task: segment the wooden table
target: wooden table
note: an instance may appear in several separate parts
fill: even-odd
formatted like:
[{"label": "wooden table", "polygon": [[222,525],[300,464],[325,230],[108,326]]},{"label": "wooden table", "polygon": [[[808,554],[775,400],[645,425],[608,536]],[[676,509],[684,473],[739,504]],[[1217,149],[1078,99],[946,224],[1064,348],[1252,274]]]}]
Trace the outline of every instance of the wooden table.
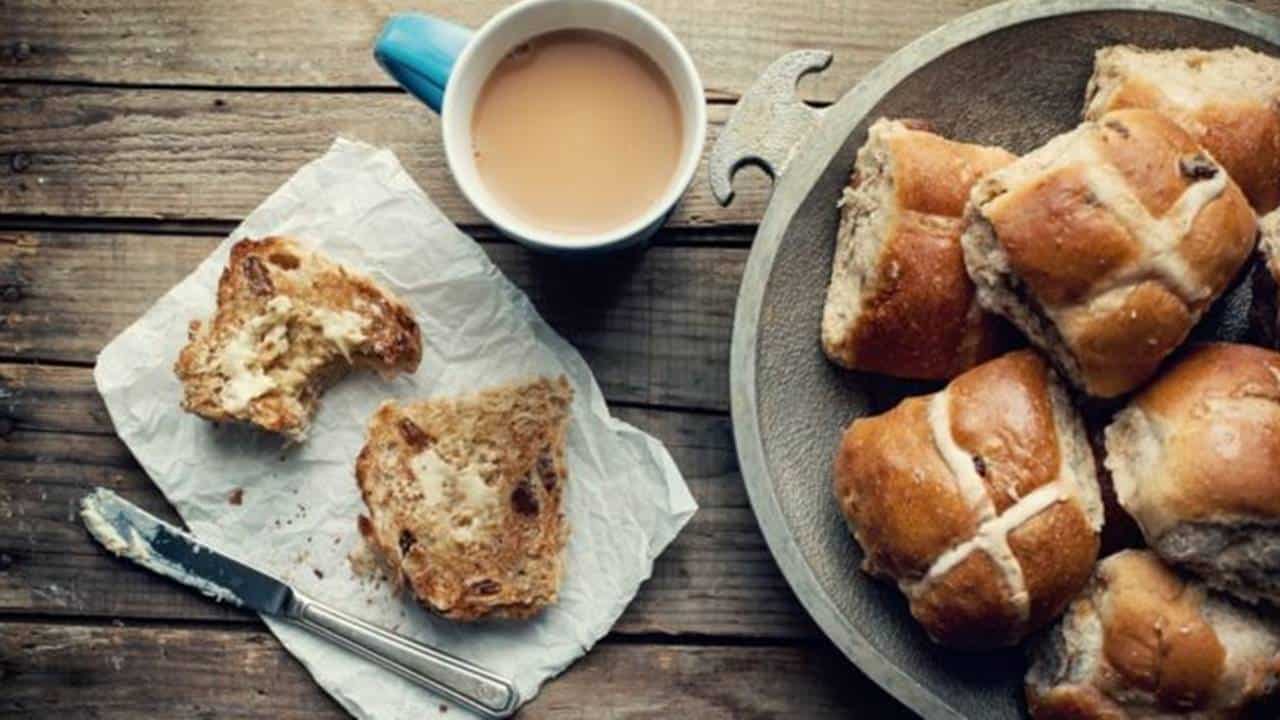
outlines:
[{"label": "wooden table", "polygon": [[[497,236],[464,200],[446,172],[435,116],[388,82],[368,52],[380,24],[394,11],[419,8],[477,26],[507,1],[291,0],[0,0],[0,514],[0,717],[339,717],[343,713],[251,615],[226,608],[104,553],[76,522],[75,505],[88,488],[103,485],[168,518],[175,516],[115,434],[90,377],[97,351],[195,266],[248,211],[339,134],[391,147],[436,203],[471,234],[590,363],[616,414],[663,439],[688,479],[702,509],[658,562],[652,577],[609,636],[523,710],[523,717],[899,717],[908,713],[843,659],[797,605],[759,534],[737,470],[727,413],[730,328],[740,275],[769,190],[761,175],[739,177],[737,202],[726,211],[712,201],[703,171],[652,249],[577,266],[535,255]],[[687,43],[704,77],[710,120],[709,147],[738,95],[773,58],[794,48],[817,47],[835,51],[834,68],[801,88],[815,102],[831,102],[883,57],[927,30],[985,3],[980,0],[810,2],[806,0],[644,0]],[[1280,11],[1280,0],[1254,4]]]}]

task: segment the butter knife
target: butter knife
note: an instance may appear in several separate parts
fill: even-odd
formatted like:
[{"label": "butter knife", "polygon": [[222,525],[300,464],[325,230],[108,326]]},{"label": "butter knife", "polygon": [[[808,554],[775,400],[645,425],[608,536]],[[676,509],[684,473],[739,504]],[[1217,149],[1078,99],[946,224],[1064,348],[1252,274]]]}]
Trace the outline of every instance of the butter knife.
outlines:
[{"label": "butter knife", "polygon": [[81,499],[81,517],[87,529],[105,548],[148,569],[196,589],[213,599],[290,621],[488,718],[508,717],[519,705],[518,693],[511,682],[462,659],[395,634],[320,603],[278,579],[197,541],[190,535],[162,521],[106,489],[100,487]]}]

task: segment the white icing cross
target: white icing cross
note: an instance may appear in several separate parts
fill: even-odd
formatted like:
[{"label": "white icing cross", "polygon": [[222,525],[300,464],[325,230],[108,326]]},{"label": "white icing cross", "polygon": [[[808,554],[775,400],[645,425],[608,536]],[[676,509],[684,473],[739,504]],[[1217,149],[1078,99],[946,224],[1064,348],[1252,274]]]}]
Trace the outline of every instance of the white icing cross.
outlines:
[{"label": "white icing cross", "polygon": [[[1078,145],[1080,156],[1077,161],[1085,167],[1085,181],[1091,193],[1111,211],[1111,216],[1121,223],[1143,249],[1143,259],[1113,278],[1104,286],[1095,286],[1093,294],[1094,299],[1116,288],[1134,284],[1153,275],[1190,307],[1208,298],[1212,289],[1197,280],[1179,249],[1201,211],[1220,196],[1227,188],[1227,173],[1215,164],[1215,173],[1212,177],[1192,182],[1175,203],[1159,218],[1153,217],[1120,172],[1098,154],[1094,135],[1086,135]],[[1176,167],[1174,172],[1183,173],[1182,167]]]}]

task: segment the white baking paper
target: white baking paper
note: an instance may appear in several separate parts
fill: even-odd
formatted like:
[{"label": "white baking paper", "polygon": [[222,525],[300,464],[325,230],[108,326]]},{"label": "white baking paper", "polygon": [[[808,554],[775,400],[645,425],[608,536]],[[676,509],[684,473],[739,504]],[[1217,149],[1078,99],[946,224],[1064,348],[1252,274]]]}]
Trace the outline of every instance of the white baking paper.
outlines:
[{"label": "white baking paper", "polygon": [[[477,244],[454,227],[415,184],[391,152],[339,138],[324,156],[306,165],[250,215],[202,264],[100,353],[94,376],[120,437],[198,537],[282,577],[306,593],[367,620],[464,657],[513,680],[526,701],[607,633],[652,570],[652,563],[695,512],[696,505],[670,455],[656,439],[610,416],[599,388],[581,356],[540,318],[526,297],[501,274]],[[354,571],[347,557],[361,545],[355,521],[364,508],[353,477],[354,460],[363,442],[366,421],[380,401],[463,393],[534,374],[566,374],[575,391],[569,439],[566,513],[571,529],[560,601],[533,621],[458,624],[426,614],[410,599]],[[234,239],[291,234],[374,276],[413,307],[423,332],[424,356],[417,374],[387,382],[371,374],[354,373],[327,393],[305,444],[283,450],[281,441],[244,427],[213,425],[179,410],[181,389],[171,370],[191,320],[212,314],[216,284]],[[290,625],[264,617],[270,629],[339,703],[358,718],[438,717],[443,700],[397,676]],[[471,716],[450,705],[448,717]]]}]

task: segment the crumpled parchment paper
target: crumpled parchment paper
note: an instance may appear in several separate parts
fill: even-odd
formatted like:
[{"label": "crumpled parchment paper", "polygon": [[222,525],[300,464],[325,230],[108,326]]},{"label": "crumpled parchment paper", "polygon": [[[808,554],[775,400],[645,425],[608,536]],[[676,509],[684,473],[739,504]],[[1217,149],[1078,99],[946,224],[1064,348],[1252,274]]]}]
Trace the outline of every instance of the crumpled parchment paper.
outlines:
[{"label": "crumpled parchment paper", "polygon": [[[654,438],[610,416],[599,387],[579,354],[540,318],[524,294],[504,277],[475,242],[456,229],[429,200],[390,151],[339,138],[325,155],[305,166],[254,211],[216,251],[101,352],[93,375],[120,436],[197,537],[286,580],[306,593],[367,620],[466,658],[513,680],[525,701],[608,632],[652,569],[652,563],[695,512],[696,504],[667,450]],[[462,393],[534,374],[566,374],[575,391],[568,445],[567,517],[571,529],[560,601],[533,621],[458,624],[427,614],[411,599],[353,569],[348,557],[362,546],[355,520],[364,509],[352,473],[368,419],[381,400]],[[171,369],[192,320],[212,315],[217,281],[234,240],[273,234],[295,235],[392,289],[414,309],[424,335],[424,358],[416,375],[387,382],[369,373],[354,373],[327,393],[305,444],[283,449],[282,441],[246,428],[211,424],[180,410],[181,389]],[[418,686],[282,621],[264,617],[270,629],[342,706],[360,718],[437,718],[441,705],[450,705],[448,717],[472,716]]]}]

